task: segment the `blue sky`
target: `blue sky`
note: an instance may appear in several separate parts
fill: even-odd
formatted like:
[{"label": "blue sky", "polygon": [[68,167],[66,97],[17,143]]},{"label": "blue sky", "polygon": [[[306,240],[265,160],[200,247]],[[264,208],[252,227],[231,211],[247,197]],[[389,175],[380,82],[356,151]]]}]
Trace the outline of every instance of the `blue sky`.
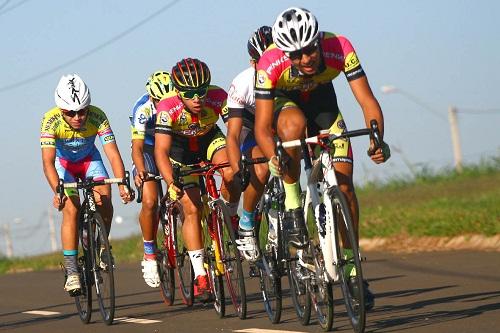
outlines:
[{"label": "blue sky", "polygon": [[[496,1],[423,0],[359,1],[349,3],[336,1],[164,1],[160,2],[116,1],[0,1],[0,32],[2,43],[0,95],[5,123],[0,134],[4,156],[0,164],[1,201],[0,224],[9,224],[13,233],[15,254],[27,254],[49,250],[47,218],[43,215],[51,201],[51,193],[42,172],[39,143],[39,128],[42,115],[54,105],[53,91],[61,75],[74,72],[80,74],[90,87],[93,104],[102,108],[109,117],[127,168],[131,168],[128,116],[133,103],[143,93],[146,76],[158,69],[170,69],[174,63],[184,57],[198,57],[209,65],[214,83],[227,89],[233,77],[248,66],[246,42],[251,31],[264,24],[271,25],[280,12],[290,6],[303,6],[317,15],[321,30],[342,34],[351,40],[384,112],[386,120],[386,142],[400,149],[386,165],[376,166],[366,157],[366,140],[354,139],[355,163],[355,182],[360,183],[409,173],[403,157],[413,165],[437,168],[453,165],[447,110],[451,105],[457,107],[464,162],[473,163],[485,156],[499,155],[500,139],[500,56],[498,39],[500,3]],[[342,112],[350,129],[364,126],[362,114],[351,93],[344,77],[339,77],[334,82]],[[139,230],[134,217],[140,205],[125,207],[115,200],[116,213],[125,217],[124,224],[115,225],[112,236],[119,237]],[[417,99],[423,107],[403,94],[383,94],[379,88],[384,85],[393,85]],[[0,253],[4,253],[5,245],[1,236]],[[19,217],[20,223],[12,222]],[[471,112],[489,110],[483,113]]]}]

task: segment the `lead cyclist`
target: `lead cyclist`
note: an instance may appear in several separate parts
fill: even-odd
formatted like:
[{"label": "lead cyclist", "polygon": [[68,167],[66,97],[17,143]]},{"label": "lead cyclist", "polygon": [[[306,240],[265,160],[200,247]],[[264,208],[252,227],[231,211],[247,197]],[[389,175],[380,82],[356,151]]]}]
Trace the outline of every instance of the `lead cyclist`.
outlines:
[{"label": "lead cyclist", "polygon": [[[372,119],[377,120],[383,137],[384,121],[382,111],[369,85],[367,77],[349,40],[343,36],[327,32],[319,31],[317,19],[307,9],[291,7],[279,14],[272,28],[272,33],[274,44],[263,53],[258,63],[255,92],[256,103],[255,124],[255,134],[258,145],[269,160],[269,168],[272,175],[278,175],[283,177],[286,195],[284,232],[289,242],[298,247],[307,246],[308,236],[300,201],[300,151],[296,148],[286,150],[288,161],[279,161],[275,153],[276,147],[273,137],[275,132],[283,141],[293,140],[315,135],[322,129],[330,129],[330,133],[339,134],[347,130],[341,113],[338,107],[335,91],[331,81],[343,71],[354,96],[362,109],[367,127]],[[346,139],[335,142],[334,165],[340,188],[347,198],[357,235],[359,235],[359,208],[353,184],[353,157],[350,142]],[[390,156],[389,146],[385,144],[380,148],[375,150],[371,141],[369,150],[372,160],[377,164],[385,162]],[[366,310],[374,307],[374,296],[368,288],[368,283],[364,281],[365,287],[364,299]]]}]

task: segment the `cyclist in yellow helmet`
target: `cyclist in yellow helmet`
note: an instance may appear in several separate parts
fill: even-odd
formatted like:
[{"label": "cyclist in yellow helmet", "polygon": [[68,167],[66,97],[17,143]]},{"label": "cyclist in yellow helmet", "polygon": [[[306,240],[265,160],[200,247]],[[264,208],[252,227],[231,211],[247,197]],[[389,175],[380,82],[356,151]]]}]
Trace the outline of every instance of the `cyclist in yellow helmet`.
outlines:
[{"label": "cyclist in yellow helmet", "polygon": [[[154,131],[157,113],[156,108],[159,101],[174,93],[169,73],[164,71],[155,71],[148,79],[146,83],[146,93],[141,96],[135,103],[130,117],[131,123],[133,171],[134,181],[137,187],[140,187],[148,174],[159,175],[154,156]],[[143,237],[144,253],[142,262],[141,262],[143,277],[147,285],[154,288],[159,287],[160,281],[156,259],[155,248],[155,237],[158,224],[157,216],[158,202],[158,184],[155,182],[145,182],[143,185],[143,192],[142,205],[139,217],[139,221]]]}]

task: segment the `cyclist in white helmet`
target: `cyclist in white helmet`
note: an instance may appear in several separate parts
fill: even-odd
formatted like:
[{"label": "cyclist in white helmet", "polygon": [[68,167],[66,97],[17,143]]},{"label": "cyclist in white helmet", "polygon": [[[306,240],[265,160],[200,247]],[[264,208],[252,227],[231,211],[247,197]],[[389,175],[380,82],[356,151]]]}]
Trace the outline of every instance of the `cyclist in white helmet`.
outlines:
[{"label": "cyclist in white helmet", "polygon": [[154,156],[154,132],[156,120],[156,105],[163,99],[175,93],[171,82],[169,73],[165,71],[155,71],[148,79],[146,83],[146,93],[141,96],[134,104],[130,118],[131,122],[133,171],[134,181],[137,187],[143,186],[141,210],[139,214],[139,223],[142,230],[144,254],[141,262],[143,277],[148,286],[155,288],[160,286],[160,280],[156,258],[156,247],[155,240],[158,224],[158,217],[157,213],[158,205],[158,186],[162,186],[154,181],[148,182],[142,182],[149,175],[159,175]]},{"label": "cyclist in white helmet", "polygon": [[[285,205],[286,210],[284,228],[289,241],[299,247],[305,246],[309,240],[300,201],[299,177],[300,173],[300,149],[286,149],[290,159],[283,170],[275,152],[276,145],[273,139],[275,133],[284,141],[302,138],[314,135],[323,129],[330,129],[331,133],[339,134],[347,129],[337,103],[335,91],[331,81],[341,73],[344,73],[351,89],[363,112],[367,128],[372,119],[376,119],[383,134],[383,115],[379,104],[372,92],[365,73],[349,40],[343,36],[319,30],[318,23],[314,15],[306,9],[291,7],[279,14],[272,28],[274,45],[267,49],[261,57],[257,66],[256,91],[255,135],[260,148],[269,161],[269,167],[272,175],[282,175],[286,194]],[[358,205],[352,180],[353,168],[353,158],[349,140],[335,142],[334,161],[340,188],[348,200],[356,230],[359,222]],[[376,164],[385,162],[390,156],[389,146],[385,145],[375,151],[371,149],[373,142],[370,147],[371,158]],[[374,306],[374,295],[366,288],[364,298],[367,310]]]},{"label": "cyclist in white helmet", "polygon": [[[228,99],[227,103],[229,110],[227,128],[227,137],[228,157],[236,177],[241,177],[240,160],[242,153],[251,158],[256,158],[264,156],[255,141],[254,132],[255,98],[254,94],[255,74],[255,67],[261,55],[272,42],[271,26],[262,26],[250,35],[247,45],[248,52],[251,58],[249,67],[234,78],[228,91]],[[258,164],[250,167],[251,178],[243,197],[243,211],[239,223],[238,233],[239,233],[238,247],[248,261],[255,262],[260,256],[255,225],[255,211],[256,205],[261,196],[269,174],[267,164]]]},{"label": "cyclist in white helmet", "polygon": [[[82,79],[76,74],[62,76],[55,90],[55,100],[56,106],[44,114],[41,126],[40,140],[44,173],[50,186],[54,193],[53,200],[53,206],[61,210],[63,214],[63,219],[61,227],[61,236],[66,273],[65,290],[72,296],[80,295],[81,289],[77,261],[78,248],[77,239],[77,220],[80,203],[77,189],[66,189],[62,202],[56,191],[58,180],[62,179],[66,182],[74,182],[78,178],[83,179],[91,177],[95,180],[109,178],[99,152],[94,143],[96,136],[99,136],[104,151],[109,161],[115,177],[125,177],[124,165],[108,120],[104,112],[96,106],[91,105],[91,97],[89,89]],[[113,213],[110,185],[102,185],[94,187],[94,193],[99,211],[102,216],[109,235]],[[133,200],[133,194],[128,192],[123,184],[119,188],[121,199],[126,202]]]}]

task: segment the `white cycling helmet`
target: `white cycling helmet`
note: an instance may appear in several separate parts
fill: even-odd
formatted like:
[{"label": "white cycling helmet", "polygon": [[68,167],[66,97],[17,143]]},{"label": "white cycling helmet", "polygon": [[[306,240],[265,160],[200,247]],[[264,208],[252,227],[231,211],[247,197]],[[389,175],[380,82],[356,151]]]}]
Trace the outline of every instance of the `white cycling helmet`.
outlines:
[{"label": "white cycling helmet", "polygon": [[90,105],[91,99],[90,92],[87,86],[81,78],[76,74],[71,74],[69,75],[63,75],[60,80],[56,88],[55,93],[55,102],[58,107],[62,109],[78,111]]},{"label": "white cycling helmet", "polygon": [[314,15],[306,9],[294,7],[291,7],[279,14],[272,28],[273,41],[279,49],[285,52],[291,52],[299,50],[307,46],[317,39],[319,34],[318,23]]}]

